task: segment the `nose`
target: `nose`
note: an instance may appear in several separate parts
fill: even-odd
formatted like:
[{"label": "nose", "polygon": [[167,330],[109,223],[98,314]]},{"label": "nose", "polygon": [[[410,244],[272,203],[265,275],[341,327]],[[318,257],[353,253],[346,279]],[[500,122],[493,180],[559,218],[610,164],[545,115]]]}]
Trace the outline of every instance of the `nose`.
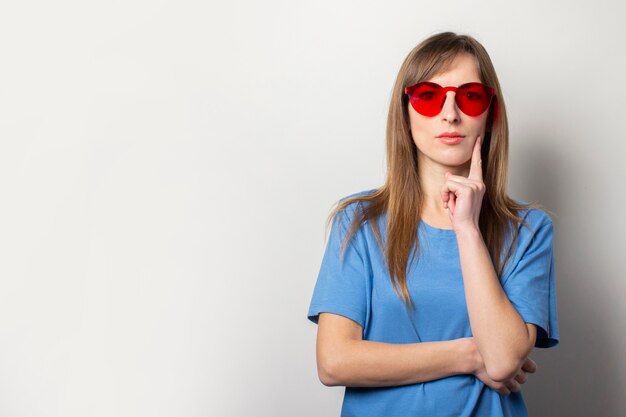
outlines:
[{"label": "nose", "polygon": [[441,114],[444,121],[451,123],[458,122],[460,117],[460,111],[455,101],[455,95],[456,93],[452,91],[448,91],[446,95],[446,99],[443,106]]}]

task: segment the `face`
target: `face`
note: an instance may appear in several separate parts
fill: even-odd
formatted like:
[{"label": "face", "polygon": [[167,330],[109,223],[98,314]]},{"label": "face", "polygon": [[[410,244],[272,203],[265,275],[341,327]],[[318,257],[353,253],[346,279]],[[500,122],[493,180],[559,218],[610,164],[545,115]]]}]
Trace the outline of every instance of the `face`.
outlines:
[{"label": "face", "polygon": [[[474,144],[478,136],[484,137],[489,108],[477,116],[468,116],[459,109],[455,101],[455,91],[448,91],[443,107],[440,113],[433,117],[424,116],[419,113],[408,102],[408,109],[412,136],[418,150],[418,163],[422,166],[436,164],[455,171],[454,167],[469,166]],[[448,70],[427,80],[443,86],[458,86],[471,82],[481,82],[479,75],[476,59],[470,54],[462,54],[457,56]],[[446,144],[437,136],[446,132],[457,132],[464,137],[458,144]]]}]

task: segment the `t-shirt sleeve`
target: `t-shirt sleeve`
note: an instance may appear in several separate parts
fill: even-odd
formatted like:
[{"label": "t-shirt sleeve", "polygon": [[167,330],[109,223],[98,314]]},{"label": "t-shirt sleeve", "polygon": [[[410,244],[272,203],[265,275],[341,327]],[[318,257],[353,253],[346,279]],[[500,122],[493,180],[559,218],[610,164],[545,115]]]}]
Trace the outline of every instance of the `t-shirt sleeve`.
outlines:
[{"label": "t-shirt sleeve", "polygon": [[[552,220],[544,213],[540,216],[528,216],[529,223],[533,230],[529,231],[526,226],[522,226],[518,240],[518,249],[514,258],[516,261],[511,268],[504,272],[502,283],[503,288],[511,303],[526,323],[532,323],[538,326],[535,347],[546,348],[556,346],[559,342],[556,296],[554,254],[553,245],[554,230]],[[532,218],[539,219],[533,222]]]},{"label": "t-shirt sleeve", "polygon": [[334,218],[309,308],[308,313],[308,319],[317,324],[320,313],[325,312],[332,313],[344,316],[358,323],[365,330],[369,303],[369,274],[367,266],[367,250],[362,226],[357,230],[345,249],[342,262],[340,262],[340,251],[341,245],[349,229],[357,203],[353,203],[337,214]]}]

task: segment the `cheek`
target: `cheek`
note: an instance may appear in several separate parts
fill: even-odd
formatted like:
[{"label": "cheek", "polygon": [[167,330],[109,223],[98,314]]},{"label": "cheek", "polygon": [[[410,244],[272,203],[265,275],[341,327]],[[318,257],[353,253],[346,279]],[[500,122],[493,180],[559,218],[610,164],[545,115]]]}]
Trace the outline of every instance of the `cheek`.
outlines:
[{"label": "cheek", "polygon": [[486,126],[486,117],[481,116],[480,119],[476,119],[472,120],[472,123],[468,125],[469,129],[468,128],[468,132],[470,135],[475,137],[482,134],[485,130]]},{"label": "cheek", "polygon": [[488,115],[488,113],[486,113],[480,117],[477,121],[477,131],[479,131],[480,132],[485,130],[487,125]]},{"label": "cheek", "polygon": [[422,137],[431,135],[434,130],[430,123],[431,121],[421,116],[420,117],[412,115],[410,122],[411,132],[414,138]]}]

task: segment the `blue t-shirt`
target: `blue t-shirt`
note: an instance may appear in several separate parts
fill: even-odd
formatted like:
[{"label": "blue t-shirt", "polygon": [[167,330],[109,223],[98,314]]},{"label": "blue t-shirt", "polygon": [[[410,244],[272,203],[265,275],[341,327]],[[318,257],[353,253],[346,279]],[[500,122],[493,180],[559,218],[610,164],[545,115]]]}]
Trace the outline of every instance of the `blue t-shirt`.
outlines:
[{"label": "blue t-shirt", "polygon": [[[346,248],[342,267],[339,262],[340,245],[347,232],[358,203],[352,203],[345,209],[345,215],[335,216],[309,308],[308,318],[316,324],[321,312],[335,313],[349,318],[363,326],[363,340],[400,344],[449,340],[472,336],[466,302],[456,235],[453,230],[435,228],[421,221],[418,228],[419,254],[407,269],[407,285],[416,309],[408,311],[394,290],[380,250],[369,222],[364,222]],[[467,417],[474,416],[528,416],[521,391],[505,395],[493,390],[473,375],[463,374],[420,383],[390,387],[346,387],[341,415],[354,417],[435,416]],[[554,232],[551,218],[544,211],[533,208],[520,213],[533,230],[521,225],[516,249],[510,261],[505,264],[501,284],[510,301],[524,321],[538,326],[536,347],[553,347],[559,343],[554,272],[553,237]],[[386,215],[377,220],[382,239],[386,243]],[[353,194],[343,198],[371,193],[374,189]]]}]

